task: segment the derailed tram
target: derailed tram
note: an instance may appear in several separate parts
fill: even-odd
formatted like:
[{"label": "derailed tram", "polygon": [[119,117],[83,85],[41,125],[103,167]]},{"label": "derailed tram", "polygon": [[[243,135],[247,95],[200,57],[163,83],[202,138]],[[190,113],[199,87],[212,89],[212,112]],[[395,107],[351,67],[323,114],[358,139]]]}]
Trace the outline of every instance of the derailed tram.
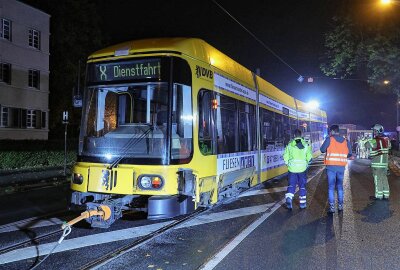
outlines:
[{"label": "derailed tram", "polygon": [[326,134],[326,113],[318,109],[308,110],[304,103],[286,94],[200,39],[186,38],[166,38],[133,41],[120,44],[98,51],[89,56],[87,64],[87,77],[84,95],[78,160],[74,167],[71,182],[71,203],[89,209],[107,209],[108,216],[106,220],[98,216],[89,216],[86,220],[94,227],[108,228],[125,210],[146,209],[149,219],[164,219],[188,213],[200,207],[208,207],[227,197],[235,196],[242,190],[288,172],[283,160],[284,147],[289,141],[294,129],[301,128],[315,155],[319,155],[319,148]]}]

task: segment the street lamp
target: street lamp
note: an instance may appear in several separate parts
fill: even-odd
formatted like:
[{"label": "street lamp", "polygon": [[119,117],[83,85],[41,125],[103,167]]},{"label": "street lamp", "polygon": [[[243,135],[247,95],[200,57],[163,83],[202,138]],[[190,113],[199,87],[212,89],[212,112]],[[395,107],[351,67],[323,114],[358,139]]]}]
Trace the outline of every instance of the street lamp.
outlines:
[{"label": "street lamp", "polygon": [[320,105],[318,101],[314,100],[312,100],[307,103],[306,104],[307,108],[311,110],[315,110],[315,109],[319,108]]},{"label": "street lamp", "polygon": [[396,5],[400,4],[400,0],[380,0],[379,2],[381,6],[385,6],[386,7],[390,6],[394,4],[398,4]]}]

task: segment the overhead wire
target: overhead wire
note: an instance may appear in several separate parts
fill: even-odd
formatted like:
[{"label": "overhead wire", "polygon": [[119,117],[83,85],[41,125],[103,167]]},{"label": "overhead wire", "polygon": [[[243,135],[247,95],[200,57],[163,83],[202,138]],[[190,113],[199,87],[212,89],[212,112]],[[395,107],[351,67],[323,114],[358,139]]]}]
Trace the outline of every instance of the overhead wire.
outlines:
[{"label": "overhead wire", "polygon": [[285,65],[298,75],[302,77],[304,77],[290,65],[284,60],[276,53],[270,48],[259,38],[247,28],[237,19],[230,13],[220,4],[215,0],[212,0],[212,2],[216,5],[229,16],[237,23],[247,32],[258,42],[268,51]]},{"label": "overhead wire", "polygon": [[299,76],[304,79],[304,77],[310,77],[314,79],[326,79],[337,80],[358,81],[366,81],[366,80],[354,78],[347,78],[327,77],[315,76],[307,75],[309,76],[302,75],[297,71],[289,64],[284,60],[268,46],[265,43],[246,27],[235,17],[220,4],[215,0],[211,1],[216,5],[225,13],[230,17],[238,24],[248,33],[258,42],[268,51],[280,61],[294,72]]}]

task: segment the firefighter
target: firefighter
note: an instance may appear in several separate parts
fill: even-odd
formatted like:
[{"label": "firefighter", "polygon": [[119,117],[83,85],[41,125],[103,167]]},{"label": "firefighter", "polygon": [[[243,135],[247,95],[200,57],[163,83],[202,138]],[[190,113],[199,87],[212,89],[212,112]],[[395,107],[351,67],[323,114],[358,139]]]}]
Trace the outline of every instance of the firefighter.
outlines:
[{"label": "firefighter", "polygon": [[297,184],[299,187],[299,205],[301,209],[306,208],[306,187],[307,179],[306,170],[308,165],[312,158],[311,148],[301,136],[301,130],[297,129],[294,132],[294,139],[289,142],[285,149],[284,155],[284,159],[285,163],[288,167],[288,185],[287,192],[285,195],[286,201],[286,205],[288,209],[292,209],[292,203]]},{"label": "firefighter", "polygon": [[375,124],[372,128],[373,134],[374,137],[365,143],[366,148],[371,152],[369,152],[371,159],[372,157],[371,165],[375,188],[375,198],[380,200],[389,198],[390,194],[389,186],[387,176],[389,156],[389,151],[391,147],[389,138],[384,135],[384,130],[383,126],[379,124]]},{"label": "firefighter", "polygon": [[335,204],[335,187],[337,187],[338,211],[343,211],[343,206],[344,198],[343,183],[344,173],[348,158],[353,159],[351,147],[350,142],[346,140],[343,136],[340,136],[339,129],[339,125],[332,125],[329,130],[330,132],[330,136],[326,138],[319,150],[323,153],[326,153],[324,163],[326,166],[326,170],[328,181],[328,191],[329,209],[329,213],[333,213],[336,211]]}]

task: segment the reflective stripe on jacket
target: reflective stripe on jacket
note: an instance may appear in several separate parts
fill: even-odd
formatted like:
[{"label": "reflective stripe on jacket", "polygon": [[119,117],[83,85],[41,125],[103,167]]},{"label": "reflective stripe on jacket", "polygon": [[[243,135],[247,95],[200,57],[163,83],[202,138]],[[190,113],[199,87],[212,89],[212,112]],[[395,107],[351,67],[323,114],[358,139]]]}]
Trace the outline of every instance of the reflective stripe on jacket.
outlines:
[{"label": "reflective stripe on jacket", "polygon": [[373,139],[369,140],[366,144],[366,147],[370,149],[370,156],[372,157],[371,166],[371,167],[376,168],[387,168],[388,166],[388,160],[389,162],[388,154],[391,147],[389,139],[387,137],[379,136],[378,136]]},{"label": "reflective stripe on jacket", "polygon": [[347,140],[345,140],[341,143],[337,142],[335,138],[332,135],[330,138],[330,143],[328,148],[327,149],[324,164],[330,166],[346,166],[348,153],[349,152],[347,144]]},{"label": "reflective stripe on jacket", "polygon": [[370,156],[373,156],[372,157],[390,153],[389,152],[390,146],[390,142],[388,138],[386,137],[382,137],[378,136],[373,139],[369,141],[370,147],[371,148],[372,148],[370,152]]}]

